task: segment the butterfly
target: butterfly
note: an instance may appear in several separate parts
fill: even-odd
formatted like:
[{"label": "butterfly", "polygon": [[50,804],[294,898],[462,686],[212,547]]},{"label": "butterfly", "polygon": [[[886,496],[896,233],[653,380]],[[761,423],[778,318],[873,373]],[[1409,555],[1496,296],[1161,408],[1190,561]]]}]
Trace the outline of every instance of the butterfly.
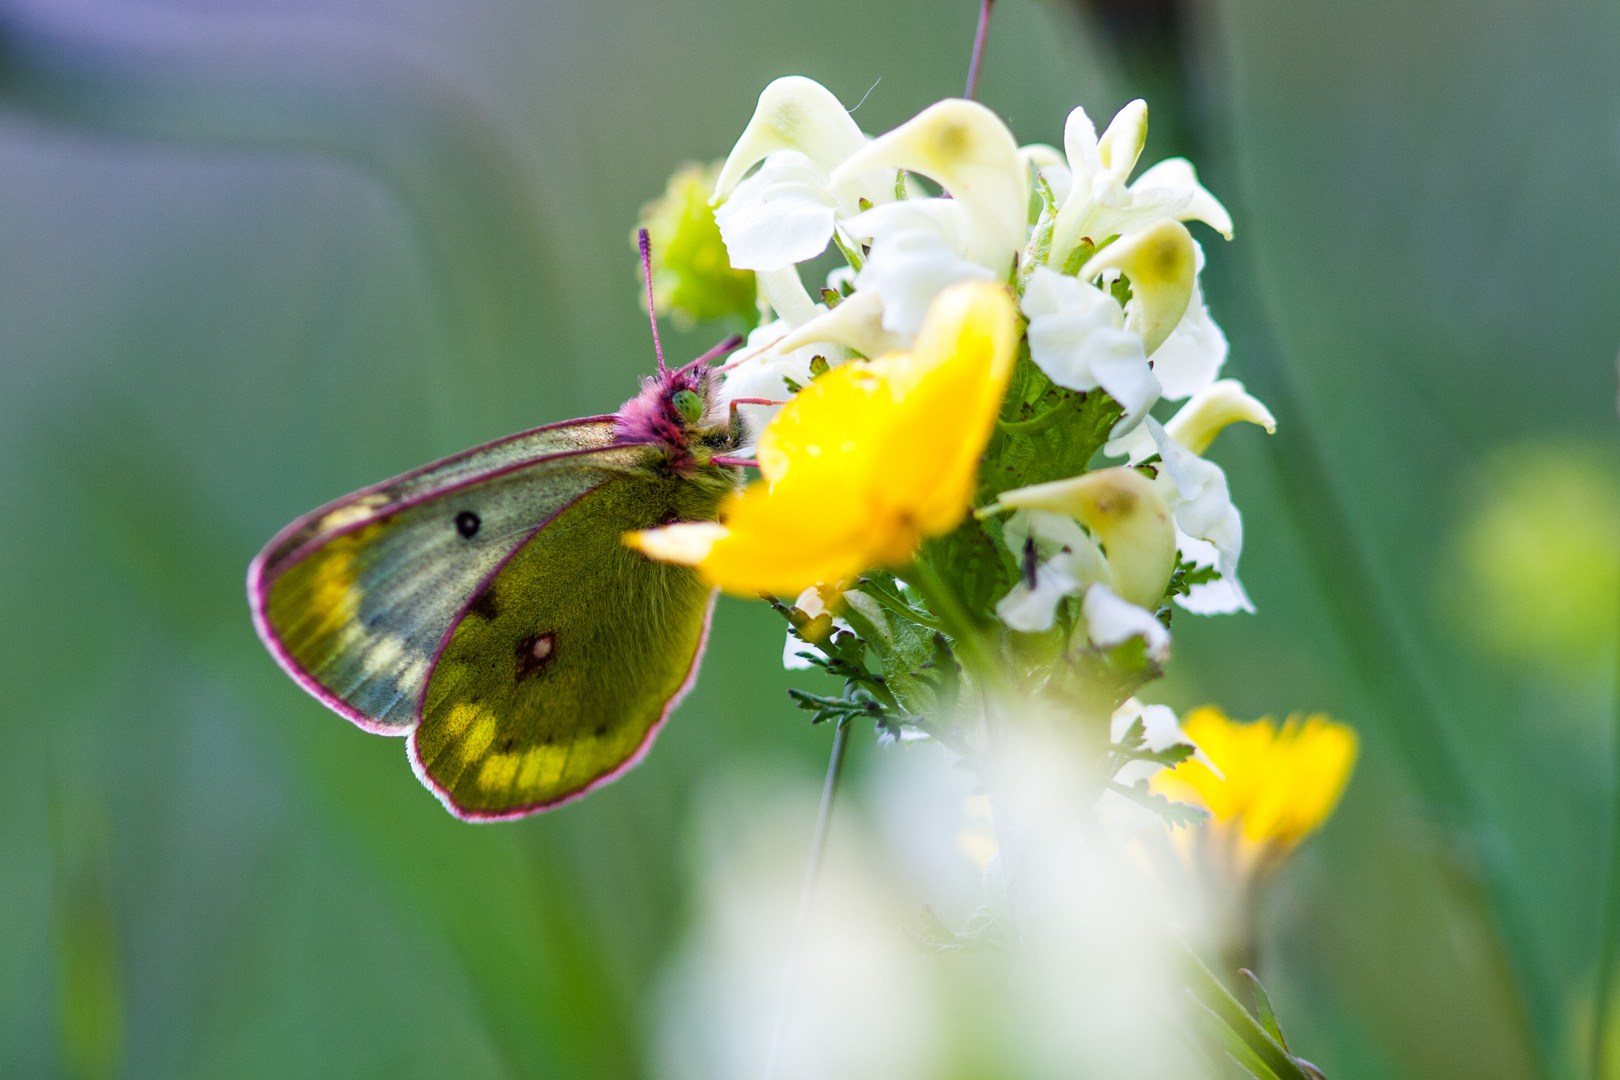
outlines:
[{"label": "butterfly", "polygon": [[[248,597],[256,631],[275,659],[304,690],[367,732],[405,737],[411,768],[452,813],[469,821],[511,818],[558,806],[618,777],[639,761],[697,675],[716,596],[689,567],[654,562],[621,542],[625,533],[680,521],[715,521],[723,499],[741,484],[746,460],[731,456],[748,438],[736,404],[719,402],[720,370],[707,365],[741,342],[733,337],[681,368],[666,368],[653,317],[658,370],[617,413],[552,424],[488,443],[354,493],[295,520],[271,540],[248,567]],[[644,274],[649,265],[646,231],[640,235]]]}]

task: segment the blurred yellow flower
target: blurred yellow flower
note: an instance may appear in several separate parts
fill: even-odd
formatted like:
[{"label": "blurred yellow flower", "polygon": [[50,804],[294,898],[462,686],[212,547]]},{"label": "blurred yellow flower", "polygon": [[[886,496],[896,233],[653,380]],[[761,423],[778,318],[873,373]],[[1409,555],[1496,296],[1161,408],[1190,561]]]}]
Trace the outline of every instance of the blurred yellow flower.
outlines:
[{"label": "blurred yellow flower", "polygon": [[1015,357],[1018,333],[1014,303],[1002,285],[973,281],[950,286],[935,297],[912,351],[841,366],[821,376],[792,399],[759,438],[757,455],[763,479],[728,499],[721,509],[722,528],[709,523],[684,523],[627,535],[625,542],[654,558],[695,565],[706,580],[734,593],[796,595],[809,585],[846,580],[874,566],[900,566],[908,561],[922,539],[951,531],[964,517],[977,482],[979,459],[992,429]]},{"label": "blurred yellow flower", "polygon": [[1558,673],[1589,675],[1608,671],[1614,654],[1616,627],[1616,593],[1620,588],[1620,485],[1607,463],[1608,449],[1598,444],[1570,443],[1509,447],[1490,458],[1475,483],[1468,511],[1452,547],[1459,574],[1441,578],[1447,601],[1463,631],[1491,653],[1511,659],[1538,663]]},{"label": "blurred yellow flower", "polygon": [[1279,729],[1268,718],[1246,724],[1232,721],[1217,708],[1207,706],[1193,711],[1182,722],[1183,731],[1200,747],[1219,773],[1194,759],[1152,777],[1152,790],[1171,799],[1201,806],[1212,814],[1211,828],[1237,835],[1238,856],[1246,868],[1282,857],[1325,822],[1338,803],[1357,755],[1358,743],[1354,731],[1320,714],[1289,717]]},{"label": "blurred yellow flower", "polygon": [[655,304],[659,314],[672,313],[679,325],[690,326],[695,322],[722,319],[731,314],[750,321],[756,314],[756,285],[753,271],[733,269],[709,201],[719,170],[718,164],[706,167],[691,162],[678,169],[669,179],[662,196],[643,205],[638,225],[647,229],[651,245]]}]

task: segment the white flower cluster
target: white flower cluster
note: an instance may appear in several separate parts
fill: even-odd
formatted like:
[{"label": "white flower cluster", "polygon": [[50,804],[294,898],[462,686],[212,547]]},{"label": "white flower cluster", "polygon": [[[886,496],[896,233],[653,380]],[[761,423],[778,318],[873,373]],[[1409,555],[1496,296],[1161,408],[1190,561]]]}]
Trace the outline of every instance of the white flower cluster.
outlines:
[{"label": "white flower cluster", "polygon": [[[1218,572],[1178,601],[1192,612],[1253,610],[1236,574],[1243,529],[1220,468],[1200,456],[1223,425],[1239,419],[1273,427],[1271,414],[1234,381],[1218,379],[1228,345],[1205,305],[1198,282],[1204,253],[1182,222],[1201,221],[1230,239],[1232,219],[1183,158],[1161,161],[1131,181],[1147,133],[1147,106],[1138,100],[1123,108],[1099,138],[1085,110],[1076,107],[1065,124],[1063,152],[1045,144],[1019,147],[1004,122],[973,100],[944,99],[881,137],[866,137],[833,93],[806,77],[787,77],[771,82],[719,175],[711,202],[732,266],[755,271],[762,296],[776,317],[752,332],[725,384],[724,397],[781,399],[811,379],[810,361],[819,355],[832,365],[909,347],[935,294],[966,278],[1009,282],[1026,319],[1030,358],[1059,387],[1108,393],[1123,409],[1105,453],[1155,467],[1154,489],[1172,516],[1179,555]],[[1009,525],[1010,540],[1032,538],[1042,558],[1031,580],[1019,585],[997,610],[1017,630],[1044,630],[1063,596],[1085,594],[1085,614],[1121,633],[1143,634],[1155,651],[1168,646],[1160,626],[1110,586],[1108,562],[1071,517],[1022,510]],[[835,243],[849,263],[829,275],[820,303],[805,289],[797,265],[820,256]],[[1164,425],[1148,414],[1160,397],[1188,402]]]}]

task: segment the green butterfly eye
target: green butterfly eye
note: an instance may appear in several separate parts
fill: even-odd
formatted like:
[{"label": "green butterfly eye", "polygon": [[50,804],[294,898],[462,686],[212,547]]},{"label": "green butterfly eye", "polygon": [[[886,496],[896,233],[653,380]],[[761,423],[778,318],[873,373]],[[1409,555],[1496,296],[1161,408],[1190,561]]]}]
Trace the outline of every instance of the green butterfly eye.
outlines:
[{"label": "green butterfly eye", "polygon": [[703,402],[698,394],[690,390],[682,389],[674,393],[671,398],[671,402],[675,408],[688,423],[695,423],[701,418],[703,411]]}]

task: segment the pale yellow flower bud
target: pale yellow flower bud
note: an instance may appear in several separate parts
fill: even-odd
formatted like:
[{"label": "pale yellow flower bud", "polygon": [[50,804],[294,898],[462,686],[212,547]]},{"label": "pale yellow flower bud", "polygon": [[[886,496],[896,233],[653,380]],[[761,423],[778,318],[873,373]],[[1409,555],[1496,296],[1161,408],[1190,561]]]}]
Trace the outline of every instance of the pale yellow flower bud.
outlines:
[{"label": "pale yellow flower bud", "polygon": [[1107,269],[1118,269],[1128,277],[1136,307],[1130,326],[1142,335],[1145,352],[1151,356],[1181,321],[1191,297],[1197,270],[1195,245],[1186,227],[1175,221],[1163,221],[1148,229],[1125,236],[1099,251],[1080,269],[1079,278],[1087,282]]},{"label": "pale yellow flower bud", "polygon": [[1165,431],[1170,437],[1193,453],[1202,456],[1218,433],[1231,423],[1243,421],[1259,425],[1269,433],[1275,433],[1275,419],[1264,404],[1246,392],[1241,381],[1224,379],[1215,382],[1192,397],[1165,425]]},{"label": "pale yellow flower bud", "polygon": [[834,184],[874,168],[908,169],[935,180],[968,209],[991,240],[1010,254],[1023,245],[1027,221],[1027,178],[1012,134],[994,113],[976,102],[949,98],[930,106],[911,120],[867,144],[834,170],[831,179]]},{"label": "pale yellow flower bud", "polygon": [[1122,467],[1092,471],[1069,479],[1004,491],[993,510],[1022,508],[1066,514],[1087,527],[1104,548],[1111,574],[1113,591],[1124,600],[1153,612],[1160,606],[1175,564],[1176,544],[1174,524],[1152,482],[1136,468]]}]

